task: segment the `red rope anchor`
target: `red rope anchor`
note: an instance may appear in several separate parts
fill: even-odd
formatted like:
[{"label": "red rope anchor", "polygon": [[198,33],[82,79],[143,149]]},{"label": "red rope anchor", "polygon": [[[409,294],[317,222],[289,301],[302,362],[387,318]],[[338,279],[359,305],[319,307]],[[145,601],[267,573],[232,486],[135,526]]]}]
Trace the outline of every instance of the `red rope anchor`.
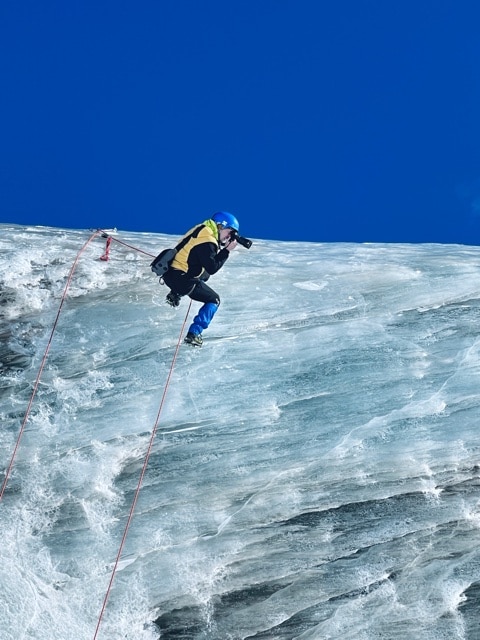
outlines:
[{"label": "red rope anchor", "polygon": [[107,261],[109,260],[110,245],[112,240],[112,236],[108,236],[106,241],[106,245],[105,252],[100,258],[100,260]]}]

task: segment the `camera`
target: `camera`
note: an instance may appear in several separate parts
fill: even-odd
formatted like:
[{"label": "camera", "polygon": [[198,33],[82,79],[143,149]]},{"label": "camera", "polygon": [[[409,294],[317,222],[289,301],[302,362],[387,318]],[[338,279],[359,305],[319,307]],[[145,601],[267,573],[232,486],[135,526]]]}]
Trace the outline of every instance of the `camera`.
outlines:
[{"label": "camera", "polygon": [[239,244],[248,249],[252,246],[252,241],[249,239],[239,235],[235,230],[231,235],[231,240],[236,240],[238,244]]}]

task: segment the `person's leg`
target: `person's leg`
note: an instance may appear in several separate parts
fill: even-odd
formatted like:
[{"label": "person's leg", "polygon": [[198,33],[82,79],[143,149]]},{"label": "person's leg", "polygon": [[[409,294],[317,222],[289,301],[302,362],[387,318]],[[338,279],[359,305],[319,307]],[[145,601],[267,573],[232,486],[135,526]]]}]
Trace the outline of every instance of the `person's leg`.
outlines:
[{"label": "person's leg", "polygon": [[178,307],[182,297],[192,292],[197,282],[187,278],[183,272],[174,269],[170,269],[163,275],[163,281],[171,290],[166,297],[166,302],[173,307]]},{"label": "person's leg", "polygon": [[203,330],[207,329],[211,322],[215,313],[218,309],[220,303],[220,299],[217,293],[201,280],[195,287],[193,291],[189,294],[192,299],[204,303],[198,312],[188,330],[186,341],[195,344],[202,344],[201,335]]},{"label": "person's leg", "polygon": [[208,328],[212,319],[218,308],[217,304],[210,302],[203,305],[199,310],[197,314],[194,318],[192,323],[189,328],[188,332],[197,335],[201,334],[203,330]]}]

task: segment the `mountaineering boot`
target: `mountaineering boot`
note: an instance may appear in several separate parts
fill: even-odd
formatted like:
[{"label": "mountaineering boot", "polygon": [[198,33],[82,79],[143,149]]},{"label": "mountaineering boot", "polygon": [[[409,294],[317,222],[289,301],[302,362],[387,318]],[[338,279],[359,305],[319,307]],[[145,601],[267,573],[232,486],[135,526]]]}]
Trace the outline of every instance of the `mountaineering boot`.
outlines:
[{"label": "mountaineering boot", "polygon": [[166,297],[166,303],[173,307],[178,307],[180,303],[182,296],[179,294],[172,291],[170,291],[170,292]]},{"label": "mountaineering boot", "polygon": [[184,340],[184,342],[193,346],[196,346],[201,347],[203,343],[203,340],[201,334],[195,334],[191,332],[188,332]]}]

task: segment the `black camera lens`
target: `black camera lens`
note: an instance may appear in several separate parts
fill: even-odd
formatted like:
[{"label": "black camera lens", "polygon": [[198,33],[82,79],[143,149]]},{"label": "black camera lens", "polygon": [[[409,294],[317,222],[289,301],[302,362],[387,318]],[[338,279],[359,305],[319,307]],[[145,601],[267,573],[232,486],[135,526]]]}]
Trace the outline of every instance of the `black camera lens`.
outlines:
[{"label": "black camera lens", "polygon": [[241,236],[234,232],[232,235],[232,240],[236,240],[239,244],[248,249],[252,246],[252,242],[251,240]]}]

